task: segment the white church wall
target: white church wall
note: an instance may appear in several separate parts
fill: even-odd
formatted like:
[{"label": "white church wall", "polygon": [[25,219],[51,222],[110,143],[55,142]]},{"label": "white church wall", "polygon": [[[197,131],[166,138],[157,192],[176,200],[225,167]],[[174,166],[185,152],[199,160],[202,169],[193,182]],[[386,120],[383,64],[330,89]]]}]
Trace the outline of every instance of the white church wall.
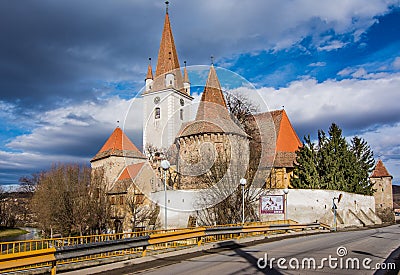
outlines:
[{"label": "white church wall", "polygon": [[[190,215],[195,215],[195,207],[197,199],[199,195],[199,191],[193,190],[167,190],[167,218],[168,228],[172,228],[187,227],[188,221]],[[159,191],[151,194],[152,201],[160,206],[160,218],[162,226],[164,226],[165,222],[164,191]]]},{"label": "white church wall", "polygon": [[[337,206],[337,227],[344,227],[370,225],[375,223],[380,224],[380,220],[375,214],[375,200],[373,196],[369,196],[332,190],[291,189],[287,195],[287,218],[303,223],[321,222],[333,226],[334,217],[332,209],[333,203],[333,198],[343,194],[340,203],[335,202]],[[284,219],[284,214],[263,214],[260,219],[264,221],[280,219]],[[275,195],[283,195],[283,189],[272,189],[270,194]]]}]

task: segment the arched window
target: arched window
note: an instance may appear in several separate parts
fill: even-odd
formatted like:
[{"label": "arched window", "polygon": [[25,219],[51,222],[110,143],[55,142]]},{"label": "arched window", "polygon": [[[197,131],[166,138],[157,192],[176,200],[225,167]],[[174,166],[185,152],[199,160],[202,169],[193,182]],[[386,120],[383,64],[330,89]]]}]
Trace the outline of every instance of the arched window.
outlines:
[{"label": "arched window", "polygon": [[161,113],[160,109],[161,108],[157,107],[155,109],[155,119],[160,119]]}]

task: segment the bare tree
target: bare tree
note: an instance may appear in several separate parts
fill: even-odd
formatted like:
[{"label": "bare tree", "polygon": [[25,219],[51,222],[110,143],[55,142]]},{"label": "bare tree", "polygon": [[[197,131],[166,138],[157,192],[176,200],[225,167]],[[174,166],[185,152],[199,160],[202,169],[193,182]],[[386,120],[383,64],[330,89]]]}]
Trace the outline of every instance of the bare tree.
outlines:
[{"label": "bare tree", "polygon": [[132,229],[134,231],[145,228],[150,229],[149,226],[153,225],[153,228],[159,224],[159,220],[158,216],[160,209],[158,206],[148,201],[145,197],[145,195],[140,192],[135,188],[133,188],[133,194],[127,198],[127,209],[131,217]]},{"label": "bare tree", "polygon": [[[104,193],[105,184],[102,184],[103,177],[92,176],[90,167],[84,166],[80,166],[76,164],[59,164],[53,166],[49,171],[42,173],[39,180],[32,199],[32,209],[36,215],[39,225],[47,236],[51,231],[56,231],[64,235],[70,235],[74,233],[85,234],[94,230],[104,228],[105,221],[108,217],[105,208],[107,207],[105,195],[99,195]],[[93,184],[90,183],[93,178]]]}]

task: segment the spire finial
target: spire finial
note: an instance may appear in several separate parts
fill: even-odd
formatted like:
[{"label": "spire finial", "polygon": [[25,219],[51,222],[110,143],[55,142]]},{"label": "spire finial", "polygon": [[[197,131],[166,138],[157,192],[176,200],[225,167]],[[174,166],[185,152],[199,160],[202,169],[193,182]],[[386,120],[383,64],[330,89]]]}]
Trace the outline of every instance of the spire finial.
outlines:
[{"label": "spire finial", "polygon": [[149,65],[151,65],[151,57],[148,58],[149,62]]},{"label": "spire finial", "polygon": [[185,68],[187,63],[185,59],[184,64]]},{"label": "spire finial", "polygon": [[211,64],[214,65],[214,56],[212,54],[210,58],[211,58]]},{"label": "spire finial", "polygon": [[166,7],[166,12],[168,15],[169,1],[165,1]]},{"label": "spire finial", "polygon": [[120,121],[118,119],[117,121],[117,128],[119,128],[119,125]]}]

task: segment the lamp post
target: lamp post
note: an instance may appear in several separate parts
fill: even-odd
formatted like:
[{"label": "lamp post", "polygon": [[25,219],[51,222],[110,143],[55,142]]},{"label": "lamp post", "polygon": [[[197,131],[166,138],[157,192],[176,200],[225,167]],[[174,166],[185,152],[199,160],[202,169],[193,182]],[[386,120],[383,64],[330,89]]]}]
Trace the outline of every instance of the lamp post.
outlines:
[{"label": "lamp post", "polygon": [[167,174],[167,170],[170,168],[170,164],[168,160],[162,160],[160,166],[161,164],[161,167],[164,171],[164,192],[165,206],[164,204],[165,210],[165,220],[164,229],[167,229],[167,182],[166,184],[167,180],[166,178]]},{"label": "lamp post", "polygon": [[288,188],[284,188],[283,190],[284,194],[285,207],[284,212],[284,219],[286,222],[287,216],[287,196],[289,192],[289,189]]},{"label": "lamp post", "polygon": [[339,203],[342,197],[342,193],[341,195],[340,193],[338,197],[334,197],[333,200],[333,204],[332,208],[334,212],[334,231],[337,231],[337,204],[336,206],[335,201],[336,199],[338,204]]},{"label": "lamp post", "polygon": [[242,223],[243,225],[245,220],[244,209],[244,188],[247,182],[248,181],[244,178],[241,178],[240,180],[240,184],[242,187]]}]

